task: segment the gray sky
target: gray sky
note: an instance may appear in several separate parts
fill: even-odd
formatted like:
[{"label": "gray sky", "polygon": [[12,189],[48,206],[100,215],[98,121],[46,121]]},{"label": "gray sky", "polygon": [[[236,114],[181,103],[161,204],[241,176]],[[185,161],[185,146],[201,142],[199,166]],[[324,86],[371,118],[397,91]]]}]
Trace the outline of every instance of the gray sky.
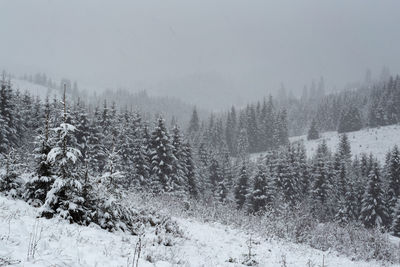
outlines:
[{"label": "gray sky", "polygon": [[0,0],[0,67],[16,73],[43,71],[54,77],[68,77],[83,83],[103,87],[127,87],[137,90],[145,88],[158,94],[180,96],[185,100],[202,106],[216,108],[233,103],[241,103],[265,95],[279,87],[282,81],[289,90],[301,90],[304,85],[323,75],[328,86],[341,88],[347,82],[362,79],[366,68],[371,68],[374,75],[378,75],[383,65],[388,66],[393,73],[400,73],[400,0],[332,0],[328,1],[314,0],[273,1],[263,0],[145,0],[141,1],[79,0]]}]

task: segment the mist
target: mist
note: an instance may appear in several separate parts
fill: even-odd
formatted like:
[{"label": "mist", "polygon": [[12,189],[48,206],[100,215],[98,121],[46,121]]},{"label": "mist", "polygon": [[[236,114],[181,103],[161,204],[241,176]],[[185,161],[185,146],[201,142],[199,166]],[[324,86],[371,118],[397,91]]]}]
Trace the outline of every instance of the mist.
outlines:
[{"label": "mist", "polygon": [[44,72],[55,78],[67,77],[93,87],[104,88],[128,88],[135,91],[144,89],[153,94],[179,97],[186,102],[211,109],[223,108],[233,104],[242,104],[276,91],[281,83],[296,94],[307,84],[324,76],[326,87],[340,89],[349,82],[362,79],[367,68],[372,70],[373,75],[377,76],[384,65],[394,73],[400,73],[400,34],[398,33],[400,1],[387,1],[358,0],[350,1],[255,1],[213,0],[193,1],[163,1],[159,0],[141,1],[107,1],[103,0],[79,1],[40,0],[34,1],[12,1],[2,0],[0,4],[0,36],[0,68],[19,74],[27,72]]}]

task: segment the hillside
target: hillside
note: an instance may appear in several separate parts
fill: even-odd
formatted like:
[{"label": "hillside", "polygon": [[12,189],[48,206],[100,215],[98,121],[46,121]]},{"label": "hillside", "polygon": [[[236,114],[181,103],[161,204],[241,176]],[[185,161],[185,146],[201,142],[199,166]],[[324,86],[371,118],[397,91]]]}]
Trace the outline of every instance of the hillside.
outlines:
[{"label": "hillside", "polygon": [[[400,125],[390,125],[392,126],[387,126],[375,128],[366,128],[359,131],[351,132],[347,133],[351,147],[351,151],[353,155],[358,155],[362,153],[373,153],[377,157],[380,162],[384,162],[386,153],[396,145],[400,146]],[[332,132],[328,132],[322,133],[320,138],[316,140],[308,140],[306,135],[291,137],[290,140],[292,143],[299,142],[304,142],[308,157],[313,157],[319,143],[324,139],[332,152],[336,151],[340,135],[336,131]],[[263,155],[265,153],[254,153],[251,158],[256,158]]]},{"label": "hillside", "polygon": [[[70,224],[63,220],[36,218],[38,210],[21,201],[9,199],[0,195],[0,266],[9,263],[18,266],[133,266],[132,261],[138,237],[119,232],[115,233],[110,233],[97,227],[84,227]],[[170,242],[172,246],[159,245],[158,236],[148,228],[142,238],[142,248],[138,267],[153,266],[241,266],[248,252],[248,247],[250,235],[242,231],[216,223],[202,223],[193,219],[174,218],[183,232],[183,237],[174,237]],[[307,247],[264,237],[253,234],[251,237],[253,258],[262,266],[283,266],[284,260],[290,266],[321,266],[323,258],[325,266],[357,266],[370,267],[380,265],[375,262],[355,262],[337,255],[333,252],[324,252]],[[172,237],[162,237],[166,240]]]},{"label": "hillside", "polygon": [[24,92],[28,92],[33,96],[38,96],[43,100],[48,96],[52,98],[54,95],[58,96],[60,95],[58,91],[48,88],[44,86],[32,83],[24,80],[16,79],[12,79],[12,81],[11,82],[14,90],[18,90],[23,94]]}]

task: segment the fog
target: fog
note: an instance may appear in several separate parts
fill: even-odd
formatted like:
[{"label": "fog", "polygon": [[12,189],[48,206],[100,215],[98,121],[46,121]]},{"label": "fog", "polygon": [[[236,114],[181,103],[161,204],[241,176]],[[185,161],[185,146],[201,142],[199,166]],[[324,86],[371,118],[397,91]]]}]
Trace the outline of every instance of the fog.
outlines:
[{"label": "fog", "polygon": [[400,14],[400,1],[347,0],[325,1],[318,0],[288,1],[181,0],[111,1],[101,0],[81,1],[41,0],[29,1],[1,0],[0,5],[0,68],[19,74],[41,72],[56,78],[67,77],[80,83],[103,88],[125,87],[134,90],[145,89],[154,94],[180,97],[187,102],[214,109],[259,98],[280,88],[282,81],[288,90],[299,92],[304,85],[323,76],[328,88],[341,88],[349,82],[362,79],[366,69],[370,68],[376,76],[385,65],[394,73],[400,73]]}]

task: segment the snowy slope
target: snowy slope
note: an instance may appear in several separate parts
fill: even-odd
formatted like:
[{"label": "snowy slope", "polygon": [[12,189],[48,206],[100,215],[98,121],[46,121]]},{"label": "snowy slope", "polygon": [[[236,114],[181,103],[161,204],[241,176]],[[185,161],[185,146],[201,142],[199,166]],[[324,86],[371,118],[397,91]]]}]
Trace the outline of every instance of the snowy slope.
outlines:
[{"label": "snowy slope", "polygon": [[50,89],[44,86],[31,83],[27,81],[17,79],[13,79],[11,82],[13,87],[13,91],[18,89],[22,94],[27,91],[28,92],[33,96],[39,96],[43,101],[48,95],[51,99],[55,94],[58,98],[59,96],[59,92],[55,90]]},{"label": "snowy slope", "polygon": [[[115,233],[110,233],[95,227],[85,227],[69,224],[64,221],[56,219],[48,220],[36,217],[38,211],[22,201],[16,201],[0,196],[0,266],[6,262],[15,263],[15,266],[132,266],[132,260],[138,237],[119,232]],[[176,238],[173,246],[164,246],[155,241],[154,234],[148,230],[143,238],[143,247],[139,262],[139,267],[154,266],[243,266],[242,263],[248,250],[249,235],[241,231],[219,224],[203,223],[194,220],[175,218],[184,233],[184,238]],[[333,253],[318,251],[302,245],[296,245],[274,240],[269,240],[256,236],[252,236],[252,250],[253,258],[260,264],[257,266],[282,266],[284,260],[288,266],[321,266],[323,258],[326,266],[361,266],[365,267],[380,266],[375,262],[353,262],[346,258],[337,256]],[[34,257],[30,255],[28,260],[29,244],[37,244]]]},{"label": "snowy slope", "polygon": [[[362,153],[366,153],[368,154],[372,152],[381,162],[384,162],[386,153],[396,145],[400,146],[400,124],[376,128],[367,128],[359,131],[347,133],[351,146],[351,151],[353,155],[358,155]],[[299,141],[304,142],[308,157],[312,157],[317,149],[318,144],[324,140],[326,141],[328,146],[332,152],[336,151],[339,141],[340,135],[336,132],[326,132],[322,134],[321,139],[308,141],[306,135],[289,138],[291,142],[297,142]],[[252,155],[252,158],[257,158],[265,153],[257,153]]]}]

